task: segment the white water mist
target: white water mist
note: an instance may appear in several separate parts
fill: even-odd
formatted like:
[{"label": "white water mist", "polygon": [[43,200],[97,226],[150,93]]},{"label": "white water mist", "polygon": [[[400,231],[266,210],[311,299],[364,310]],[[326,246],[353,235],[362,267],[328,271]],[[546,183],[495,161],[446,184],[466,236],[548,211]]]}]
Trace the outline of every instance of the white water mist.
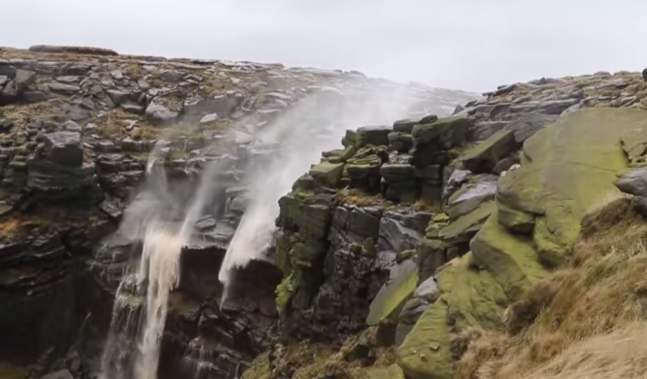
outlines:
[{"label": "white water mist", "polygon": [[[256,136],[255,144],[262,145],[271,142],[279,143],[281,151],[260,169],[249,172],[245,181],[249,189],[248,196],[251,200],[230,244],[219,273],[219,280],[225,284],[225,290],[221,304],[226,300],[228,284],[232,270],[236,267],[244,267],[250,260],[259,258],[270,245],[275,227],[275,220],[279,213],[278,199],[289,192],[295,180],[309,170],[310,166],[320,161],[322,151],[330,150],[341,147],[340,142],[347,129],[355,129],[360,126],[392,123],[395,119],[410,116],[407,112],[412,106],[420,104],[422,98],[400,87],[388,87],[376,91],[374,85],[371,91],[352,90],[344,94],[335,90],[330,90],[304,98],[265,129],[262,134]],[[422,109],[421,116],[427,110]]]},{"label": "white water mist", "polygon": [[[153,163],[149,162],[147,166],[148,179],[146,184],[136,200],[126,211],[118,234],[130,242],[143,241],[142,253],[136,272],[132,275],[125,276],[117,291],[109,336],[103,353],[101,379],[157,379],[161,343],[168,311],[168,303],[170,292],[177,288],[180,278],[180,259],[182,248],[189,244],[195,223],[203,211],[205,205],[212,195],[216,176],[220,169],[218,162],[212,162],[203,174],[190,202],[184,206],[171,192],[162,166],[156,171]],[[127,356],[128,350],[123,346],[134,342],[135,347],[131,358]]]}]

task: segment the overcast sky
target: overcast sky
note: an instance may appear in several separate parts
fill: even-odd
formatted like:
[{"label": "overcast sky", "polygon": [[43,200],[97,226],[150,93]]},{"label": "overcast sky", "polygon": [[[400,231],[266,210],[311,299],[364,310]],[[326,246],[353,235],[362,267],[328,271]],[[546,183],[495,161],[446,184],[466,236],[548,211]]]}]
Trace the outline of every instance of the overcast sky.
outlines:
[{"label": "overcast sky", "polygon": [[433,86],[485,92],[505,83],[599,71],[640,70],[647,65],[647,1],[629,0],[322,0],[1,0],[10,4],[3,4],[0,25],[0,46],[27,47],[34,44],[70,44],[108,47],[123,53],[284,63],[288,66],[306,66],[326,68],[356,69],[371,75],[402,81],[416,80]]}]

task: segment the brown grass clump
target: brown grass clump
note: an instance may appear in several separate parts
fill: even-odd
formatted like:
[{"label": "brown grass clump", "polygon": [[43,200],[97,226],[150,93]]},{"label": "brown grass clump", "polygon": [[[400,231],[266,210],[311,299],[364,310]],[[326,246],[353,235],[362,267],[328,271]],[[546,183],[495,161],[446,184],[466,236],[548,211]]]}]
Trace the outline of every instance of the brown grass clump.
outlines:
[{"label": "brown grass clump", "polygon": [[[639,328],[647,337],[647,323],[643,322],[647,303],[647,222],[631,207],[629,198],[608,198],[605,203],[588,212],[583,218],[581,238],[575,247],[573,256],[565,266],[530,288],[523,299],[508,308],[505,315],[507,331],[474,333],[469,349],[457,367],[457,379],[567,378],[642,378],[647,371],[647,344],[643,349],[641,359],[637,361],[618,354],[612,354],[605,363],[589,358],[597,355],[601,358],[612,349],[599,341],[622,341],[626,328]],[[627,376],[593,376],[594,370],[602,370],[601,366],[610,367],[623,366]],[[624,341],[628,345],[637,345],[630,341]],[[586,371],[580,371],[579,366],[586,367]]]},{"label": "brown grass clump", "polygon": [[[275,361],[274,374],[293,374],[289,376],[294,379],[310,379],[328,377],[333,377],[341,379],[369,379],[370,369],[385,368],[395,363],[395,347],[381,347],[371,346],[374,353],[375,361],[369,365],[364,365],[358,360],[349,360],[345,358],[360,337],[367,334],[360,333],[347,339],[343,346],[339,349],[327,344],[305,341],[282,347],[275,353],[279,358]],[[251,367],[243,373],[243,379],[268,379],[272,376],[269,366],[269,359],[266,354],[253,361]],[[369,334],[371,339],[376,337]]]},{"label": "brown grass clump", "polygon": [[439,213],[441,209],[441,204],[438,202],[432,200],[418,199],[413,203],[412,208],[417,211],[424,211],[434,213]]},{"label": "brown grass clump", "polygon": [[4,238],[12,236],[19,229],[20,225],[20,220],[16,218],[10,218],[3,220],[0,224],[0,235]]},{"label": "brown grass clump", "polygon": [[343,204],[349,204],[354,205],[359,207],[374,206],[384,205],[389,202],[387,201],[379,195],[369,194],[357,189],[343,189],[338,194],[338,200]]}]

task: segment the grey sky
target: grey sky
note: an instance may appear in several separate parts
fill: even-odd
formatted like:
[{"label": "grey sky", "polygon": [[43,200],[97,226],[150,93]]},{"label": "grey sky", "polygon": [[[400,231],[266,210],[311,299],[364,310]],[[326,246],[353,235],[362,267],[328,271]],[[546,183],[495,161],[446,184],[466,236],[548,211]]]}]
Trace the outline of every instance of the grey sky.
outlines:
[{"label": "grey sky", "polygon": [[402,81],[415,80],[434,86],[480,91],[490,90],[501,84],[531,80],[542,76],[553,77],[599,71],[640,70],[647,65],[647,49],[644,41],[647,34],[647,2],[636,0],[366,0],[91,0],[3,0],[12,4],[2,6],[3,16],[0,25],[0,45],[22,47],[38,44],[71,44],[110,47],[122,53],[184,57],[279,62],[289,66],[306,66],[326,68],[356,69],[371,75]]}]

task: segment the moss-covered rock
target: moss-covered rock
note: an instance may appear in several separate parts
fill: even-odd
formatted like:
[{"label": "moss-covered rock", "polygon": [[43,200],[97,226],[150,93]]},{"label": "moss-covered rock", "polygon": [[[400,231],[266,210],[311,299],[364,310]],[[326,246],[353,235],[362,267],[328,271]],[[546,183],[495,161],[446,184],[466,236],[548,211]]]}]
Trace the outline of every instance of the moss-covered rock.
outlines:
[{"label": "moss-covered rock", "polygon": [[471,231],[475,232],[479,229],[474,230],[475,228],[479,228],[491,214],[495,207],[494,201],[488,201],[479,205],[475,210],[460,217],[456,220],[452,222],[446,227],[439,231],[438,237],[446,242],[451,241],[459,240]]},{"label": "moss-covered rock", "polygon": [[451,245],[439,240],[425,238],[421,240],[416,249],[417,261],[419,269],[419,278],[421,282],[432,276],[436,270],[447,262],[446,249],[450,247]]},{"label": "moss-covered rock", "polygon": [[388,134],[394,130],[389,126],[365,126],[357,129],[356,147],[359,148],[365,147],[371,145],[375,146],[384,145],[388,145]]},{"label": "moss-covered rock", "polygon": [[346,134],[345,135],[342,139],[342,145],[345,147],[355,147],[357,142],[357,133],[353,130],[346,130]]},{"label": "moss-covered rock", "polygon": [[460,259],[460,263],[456,267],[456,272],[452,291],[449,297],[449,312],[448,323],[455,332],[463,331],[469,328],[493,329],[502,326],[502,315],[508,300],[501,286],[495,281],[487,270],[480,270],[474,266],[472,253],[468,253]]},{"label": "moss-covered rock", "polygon": [[370,326],[375,325],[388,318],[395,319],[398,315],[403,305],[416,289],[418,282],[418,267],[412,260],[406,260],[397,267],[393,272],[391,280],[383,286],[371,304],[366,322]]},{"label": "moss-covered rock", "polygon": [[373,369],[368,372],[368,379],[406,379],[402,370],[398,365],[394,364],[386,368],[381,368]]},{"label": "moss-covered rock", "polygon": [[487,269],[494,278],[503,288],[509,299],[515,299],[519,297],[530,282],[544,276],[547,272],[540,263],[529,239],[512,233],[498,223],[498,216],[495,208],[493,215],[483,225],[470,244],[476,263]]},{"label": "moss-covered rock", "polygon": [[25,379],[29,377],[29,372],[25,369],[7,362],[0,361],[0,378],[7,379]]},{"label": "moss-covered rock", "polygon": [[342,173],[344,168],[344,163],[332,163],[328,161],[325,161],[316,165],[310,169],[309,174],[314,180],[320,183],[325,186],[332,187],[337,187],[339,184],[342,177]]},{"label": "moss-covered rock", "polygon": [[412,330],[407,336],[396,352],[397,362],[407,378],[416,379],[449,379],[453,377],[453,364],[451,359],[450,342],[447,320],[449,307],[445,299],[441,297],[424,312]]},{"label": "moss-covered rock", "polygon": [[445,149],[449,149],[455,146],[461,145],[465,140],[465,136],[473,122],[470,119],[462,117],[451,117],[440,119],[430,124],[419,124],[414,126],[411,133],[414,139],[414,143],[418,145],[436,142],[441,147]]},{"label": "moss-covered rock", "polygon": [[497,200],[514,209],[538,216],[535,224],[533,240],[537,245],[537,251],[544,262],[551,264],[560,264],[569,253],[579,234],[581,218],[585,211],[612,193],[620,193],[613,183],[617,176],[628,168],[627,161],[619,142],[624,133],[639,127],[647,115],[644,111],[629,109],[596,108],[582,110],[568,114],[527,140],[523,146],[522,168],[510,172],[500,180]]},{"label": "moss-covered rock", "polygon": [[244,371],[242,375],[242,379],[270,379],[271,375],[271,370],[269,358],[268,353],[264,353],[255,358],[250,365],[248,369]]},{"label": "moss-covered rock", "polygon": [[474,173],[487,173],[492,172],[497,163],[502,159],[506,157],[516,149],[517,145],[512,131],[501,130],[493,135],[482,143],[471,149],[461,156],[460,160],[464,166],[466,168]]},{"label": "moss-covered rock", "polygon": [[497,183],[498,177],[494,175],[479,175],[472,179],[470,183],[466,184],[451,195],[448,200],[447,205],[444,210],[453,220],[473,211],[483,202],[494,199],[497,187]]},{"label": "moss-covered rock", "polygon": [[498,214],[498,221],[500,224],[513,231],[526,234],[531,233],[534,228],[535,222],[535,215],[512,208],[501,202],[497,202]]}]

